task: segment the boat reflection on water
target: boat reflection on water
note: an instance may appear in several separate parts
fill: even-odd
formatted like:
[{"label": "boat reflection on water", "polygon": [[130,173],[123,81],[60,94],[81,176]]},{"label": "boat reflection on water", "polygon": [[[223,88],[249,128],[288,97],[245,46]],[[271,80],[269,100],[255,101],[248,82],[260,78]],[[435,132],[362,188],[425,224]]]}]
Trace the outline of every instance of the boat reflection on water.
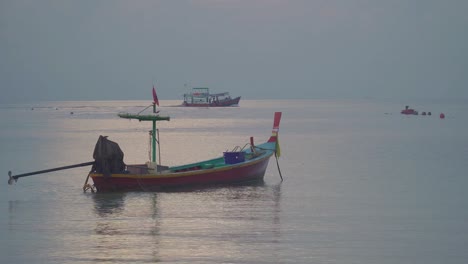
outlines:
[{"label": "boat reflection on water", "polygon": [[122,263],[159,262],[158,246],[159,228],[160,223],[157,217],[157,193],[97,193],[93,194],[94,207],[96,215],[96,222],[93,234],[90,239],[92,251],[93,261],[114,263],[115,262]]},{"label": "boat reflection on water", "polygon": [[[244,251],[265,250],[265,240],[275,243],[280,240],[281,223],[280,219],[281,207],[281,184],[272,186],[260,181],[255,183],[231,186],[219,186],[200,189],[179,189],[169,192],[139,192],[94,194],[93,198],[96,217],[95,231],[90,240],[94,260],[116,262],[141,262],[184,261],[209,259],[218,262],[237,262],[249,257]],[[268,249],[269,254],[275,250]]]},{"label": "boat reflection on water", "polygon": [[125,203],[125,199],[126,193],[122,192],[117,192],[115,193],[97,193],[92,195],[94,203],[94,209],[97,215],[104,217],[110,215],[114,215],[119,214],[123,211]]}]

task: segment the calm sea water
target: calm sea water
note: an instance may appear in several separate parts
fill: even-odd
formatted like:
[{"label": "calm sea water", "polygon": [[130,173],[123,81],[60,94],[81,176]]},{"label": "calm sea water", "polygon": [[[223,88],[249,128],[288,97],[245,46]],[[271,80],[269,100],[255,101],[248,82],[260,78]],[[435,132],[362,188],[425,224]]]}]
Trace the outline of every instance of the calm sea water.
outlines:
[{"label": "calm sea water", "polygon": [[[5,177],[0,186],[0,263],[337,263],[468,263],[468,161],[468,104],[419,103],[413,106],[420,111],[432,111],[432,116],[401,116],[398,111],[405,106],[399,102],[313,100],[243,101],[239,108],[188,108],[172,107],[179,101],[162,101],[161,114],[171,115],[171,122],[159,122],[162,164],[175,165],[218,156],[224,151],[247,142],[251,135],[259,143],[270,136],[274,111],[283,111],[280,133],[282,155],[278,162],[285,182],[280,181],[275,159],[271,159],[263,184],[202,189],[190,191],[161,193],[137,192],[102,194],[83,193],[81,189],[90,168],[79,168],[23,178],[12,186],[7,185],[7,173],[10,169],[15,174],[91,161],[93,149],[99,135],[105,135],[118,143],[124,152],[126,164],[148,160],[149,123],[119,119],[115,114],[121,111],[137,112],[148,105],[147,101],[77,102],[52,102],[33,105],[0,105],[2,125],[0,132],[1,164]],[[442,111],[447,116],[443,120],[438,117]]]}]

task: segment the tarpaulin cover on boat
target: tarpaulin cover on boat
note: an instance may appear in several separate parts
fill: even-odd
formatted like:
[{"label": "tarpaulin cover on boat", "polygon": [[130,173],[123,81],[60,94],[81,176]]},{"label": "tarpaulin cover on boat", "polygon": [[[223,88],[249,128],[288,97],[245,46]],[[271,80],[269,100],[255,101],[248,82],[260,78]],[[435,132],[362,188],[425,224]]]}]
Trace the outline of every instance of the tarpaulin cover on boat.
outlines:
[{"label": "tarpaulin cover on boat", "polygon": [[93,155],[95,162],[92,170],[98,173],[101,173],[105,176],[110,176],[111,173],[119,173],[125,171],[125,165],[123,161],[124,154],[120,148],[118,144],[112,141],[108,140],[106,136],[100,136],[96,144]]}]

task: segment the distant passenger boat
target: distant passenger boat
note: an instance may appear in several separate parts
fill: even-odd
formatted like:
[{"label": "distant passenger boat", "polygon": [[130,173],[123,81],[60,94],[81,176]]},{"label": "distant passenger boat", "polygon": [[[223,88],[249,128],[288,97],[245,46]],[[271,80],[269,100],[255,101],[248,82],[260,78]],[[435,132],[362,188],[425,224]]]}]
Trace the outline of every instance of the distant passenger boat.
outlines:
[{"label": "distant passenger boat", "polygon": [[184,94],[184,100],[182,104],[183,106],[192,107],[221,107],[234,106],[238,106],[240,99],[240,97],[231,98],[228,92],[212,94],[209,93],[209,88],[192,88],[191,93]]}]

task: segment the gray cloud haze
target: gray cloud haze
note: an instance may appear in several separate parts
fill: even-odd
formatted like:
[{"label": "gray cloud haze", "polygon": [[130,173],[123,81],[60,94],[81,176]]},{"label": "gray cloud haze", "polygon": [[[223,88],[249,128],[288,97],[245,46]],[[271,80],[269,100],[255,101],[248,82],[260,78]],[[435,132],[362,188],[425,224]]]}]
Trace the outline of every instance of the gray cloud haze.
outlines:
[{"label": "gray cloud haze", "polygon": [[249,99],[340,98],[375,98],[468,99],[468,1],[402,0],[219,0],[171,0],[163,1],[81,0],[77,1],[57,0],[0,0],[0,85],[2,93],[0,102],[20,102],[66,100],[130,100],[151,98],[151,86],[154,81],[160,99],[180,99],[185,90],[183,85],[209,87],[215,92],[229,91],[233,95]]}]

